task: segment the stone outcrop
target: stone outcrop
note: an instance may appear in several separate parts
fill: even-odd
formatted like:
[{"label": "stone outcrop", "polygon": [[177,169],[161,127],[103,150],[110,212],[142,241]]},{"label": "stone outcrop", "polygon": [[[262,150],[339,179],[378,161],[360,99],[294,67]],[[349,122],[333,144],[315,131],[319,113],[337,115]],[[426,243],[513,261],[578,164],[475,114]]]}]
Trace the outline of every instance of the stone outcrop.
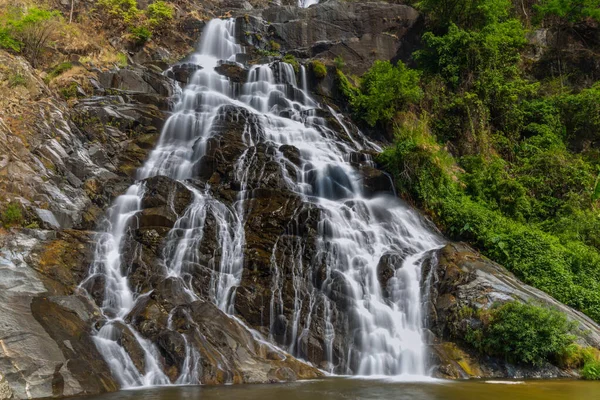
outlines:
[{"label": "stone outcrop", "polygon": [[268,48],[272,41],[281,45],[281,51],[289,52],[300,58],[317,58],[332,61],[337,57],[343,58],[347,69],[353,73],[360,74],[367,70],[374,60],[407,60],[417,44],[422,33],[422,18],[414,8],[405,5],[380,2],[353,2],[328,0],[305,9],[292,6],[273,7],[248,13],[250,16],[239,17],[237,31],[241,41],[257,46],[263,44]]},{"label": "stone outcrop", "polygon": [[488,377],[511,378],[549,378],[574,376],[574,371],[562,369],[549,363],[540,367],[530,367],[510,364],[503,360],[479,354],[463,340],[470,329],[477,329],[482,322],[471,313],[464,310],[486,310],[510,301],[526,302],[560,310],[572,321],[576,323],[575,334],[580,345],[600,348],[600,327],[587,316],[564,305],[543,292],[521,282],[503,267],[487,259],[468,246],[458,243],[451,243],[437,251],[423,271],[423,290],[430,293],[426,304],[428,328],[431,334],[432,363],[437,366],[436,375],[446,378]]},{"label": "stone outcrop", "polygon": [[[94,322],[101,317],[100,310],[85,297],[74,293],[79,277],[76,271],[83,269],[86,264],[79,265],[76,260],[83,261],[90,244],[81,245],[81,241],[65,232],[57,234],[51,231],[26,232],[0,236],[0,340],[1,345],[0,360],[0,394],[11,393],[14,398],[57,397],[99,393],[116,390],[118,386],[108,367],[102,360],[89,334]],[[76,265],[74,269],[60,261],[65,259]]]},{"label": "stone outcrop", "polygon": [[[175,87],[172,80],[140,66],[113,72],[114,76],[125,76],[133,82],[147,82],[146,85],[123,84],[122,80],[91,77],[90,86],[94,88],[94,97],[78,100],[69,104],[55,95],[25,60],[0,51],[0,84],[5,94],[0,99],[0,187],[3,213],[8,202],[19,207],[21,219],[11,222],[22,227],[0,231],[0,398],[27,398],[72,396],[118,390],[118,385],[91,339],[91,329],[102,316],[100,310],[77,287],[86,276],[92,260],[94,233],[87,231],[95,228],[104,211],[131,181],[132,175],[154,145]],[[15,76],[19,76],[18,85],[8,88]]]}]

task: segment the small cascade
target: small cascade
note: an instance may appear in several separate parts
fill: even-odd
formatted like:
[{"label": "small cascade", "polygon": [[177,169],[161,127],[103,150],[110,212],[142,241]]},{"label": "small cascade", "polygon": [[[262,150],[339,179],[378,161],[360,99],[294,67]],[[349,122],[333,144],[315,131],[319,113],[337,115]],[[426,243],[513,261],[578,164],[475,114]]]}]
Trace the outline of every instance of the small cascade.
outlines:
[{"label": "small cascade", "polygon": [[298,0],[298,6],[303,8],[307,8],[312,5],[320,3],[319,2],[319,0]]},{"label": "small cascade", "polygon": [[[264,148],[276,163],[287,190],[303,202],[296,214],[312,210],[317,216],[315,238],[312,242],[301,236],[282,236],[272,249],[270,303],[266,305],[271,320],[265,323],[269,341],[300,358],[306,357],[306,345],[316,323],[322,319],[324,368],[333,373],[368,375],[395,375],[421,377],[427,374],[425,345],[423,340],[420,283],[421,265],[427,253],[442,244],[441,239],[424,227],[417,214],[393,197],[371,196],[364,192],[361,174],[349,156],[360,155],[365,165],[373,166],[364,150],[377,151],[381,149],[331,109],[324,109],[309,95],[306,69],[301,65],[297,75],[292,65],[282,62],[251,66],[246,83],[236,84],[214,70],[225,62],[234,64],[243,47],[235,43],[235,20],[212,20],[206,26],[197,52],[189,60],[200,67],[183,90],[172,115],[166,122],[157,145],[137,174],[138,181],[116,200],[101,228],[90,277],[82,285],[99,276],[106,282],[102,308],[107,321],[97,332],[93,340],[124,387],[151,385],[199,383],[200,353],[193,347],[191,337],[184,335],[185,359],[178,379],[165,376],[155,345],[145,338],[129,323],[128,315],[150,292],[139,293],[129,283],[130,266],[123,261],[124,243],[136,224],[144,196],[144,179],[165,176],[177,181],[191,193],[191,202],[166,236],[162,257],[165,278],[180,282],[182,298],[189,303],[208,298],[221,310],[245,325],[235,316],[236,292],[242,281],[245,257],[247,208],[255,190],[272,175],[260,161],[258,148]],[[208,182],[198,185],[195,180],[203,170],[202,160],[208,153],[219,130],[214,128],[228,118],[246,121],[239,135],[246,149],[236,160],[227,160],[234,165],[235,199],[228,203],[214,195]],[[203,263],[201,249],[208,227],[213,234],[216,246],[209,265],[211,272],[208,293],[199,293],[193,282],[195,269]],[[122,344],[124,335],[133,339],[145,355],[144,371],[134,364]],[[294,290],[293,311],[287,318],[283,294],[290,284]],[[380,280],[382,260],[390,260],[391,275],[385,283]],[[285,333],[276,333],[280,319],[289,319]],[[315,249],[314,259],[306,261],[307,247]],[[249,329],[258,341],[267,341],[258,332]],[[285,152],[286,148],[298,151],[293,159]],[[339,338],[343,324],[347,337]],[[169,329],[176,330],[169,315]]]}]

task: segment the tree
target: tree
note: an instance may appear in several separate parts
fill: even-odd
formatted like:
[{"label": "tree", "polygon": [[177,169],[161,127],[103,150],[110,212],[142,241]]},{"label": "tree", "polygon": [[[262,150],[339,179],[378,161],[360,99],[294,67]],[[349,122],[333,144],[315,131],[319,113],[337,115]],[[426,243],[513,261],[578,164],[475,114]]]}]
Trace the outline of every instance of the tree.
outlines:
[{"label": "tree", "polygon": [[54,33],[62,21],[62,15],[57,11],[51,11],[35,7],[31,7],[25,10],[16,7],[4,16],[3,15],[2,27],[0,27],[0,46],[22,53],[26,57],[33,67],[37,67],[38,62],[43,51],[49,43]]}]

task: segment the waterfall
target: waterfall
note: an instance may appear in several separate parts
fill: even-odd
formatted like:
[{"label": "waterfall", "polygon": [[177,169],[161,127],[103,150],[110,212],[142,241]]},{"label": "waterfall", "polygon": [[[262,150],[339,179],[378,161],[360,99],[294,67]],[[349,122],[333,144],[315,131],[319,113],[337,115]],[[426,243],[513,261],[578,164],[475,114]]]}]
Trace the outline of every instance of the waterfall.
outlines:
[{"label": "waterfall", "polygon": [[[128,282],[129,265],[124,265],[124,242],[136,223],[145,188],[142,180],[161,175],[178,181],[192,193],[192,201],[167,235],[162,256],[165,278],[180,280],[184,296],[190,303],[201,298],[190,282],[192,269],[199,264],[199,249],[209,218],[214,229],[220,256],[215,263],[207,296],[224,312],[234,316],[236,289],[241,283],[244,263],[246,203],[253,196],[248,181],[261,181],[265,172],[256,168],[256,144],[268,144],[278,164],[288,190],[319,211],[315,258],[311,263],[324,266],[326,273],[320,285],[314,283],[311,268],[303,258],[306,244],[299,240],[285,252],[287,258],[282,260],[277,251],[288,244],[277,242],[271,258],[272,283],[270,305],[271,331],[278,315],[283,314],[283,265],[291,269],[295,295],[288,339],[275,343],[297,357],[303,357],[301,346],[311,332],[313,320],[323,315],[326,368],[331,372],[364,375],[426,376],[426,357],[422,331],[420,269],[426,253],[442,244],[440,238],[423,226],[417,214],[393,197],[372,197],[364,193],[360,173],[349,160],[349,155],[364,149],[378,152],[380,148],[355,129],[351,129],[331,108],[324,111],[308,93],[306,70],[301,65],[298,79],[292,66],[282,62],[251,66],[246,83],[236,84],[214,71],[223,62],[236,63],[236,55],[244,51],[235,41],[234,20],[212,20],[206,25],[197,51],[189,60],[203,68],[195,72],[166,123],[155,148],[137,174],[138,180],[111,207],[99,233],[91,275],[81,286],[99,276],[106,281],[102,309],[107,321],[94,336],[96,345],[124,387],[167,384],[172,383],[161,369],[156,347],[129,324],[127,316],[147,293],[138,293]],[[235,200],[231,206],[211,194],[210,185],[197,187],[192,180],[202,168],[201,159],[207,153],[211,138],[217,133],[214,128],[229,107],[252,116],[240,135],[247,148],[237,160],[233,160],[235,180],[239,183]],[[182,373],[173,384],[199,384],[199,354],[184,335],[186,357]],[[347,306],[348,337],[343,339],[343,351],[334,351],[336,340],[336,302],[342,290]],[[125,335],[133,338],[145,355],[144,371],[140,371],[123,347],[121,338]],[[398,258],[393,274],[383,288],[379,281],[378,270],[381,260],[387,256]],[[330,127],[322,112],[328,112],[343,130],[347,140],[340,140],[335,130]],[[287,145],[298,149],[300,162],[291,162],[281,149]]]},{"label": "waterfall", "polygon": [[302,8],[307,8],[312,5],[320,3],[319,2],[319,0],[298,0],[298,6]]}]

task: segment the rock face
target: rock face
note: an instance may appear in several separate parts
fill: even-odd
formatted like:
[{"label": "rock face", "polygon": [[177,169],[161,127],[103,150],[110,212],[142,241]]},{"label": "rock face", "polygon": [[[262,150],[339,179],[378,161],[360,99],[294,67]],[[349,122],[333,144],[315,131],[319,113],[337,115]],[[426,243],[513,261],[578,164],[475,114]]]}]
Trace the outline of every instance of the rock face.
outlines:
[{"label": "rock face", "polygon": [[252,45],[273,41],[280,45],[282,51],[290,52],[300,58],[315,57],[331,61],[338,56],[344,59],[347,69],[353,73],[361,74],[369,68],[374,60],[388,60],[407,59],[415,48],[422,33],[422,19],[419,13],[411,7],[404,5],[379,2],[353,2],[328,0],[305,9],[292,6],[273,7],[260,11],[249,12],[251,16],[237,18],[237,31],[241,41]]},{"label": "rock face", "polygon": [[436,374],[441,377],[459,378],[472,377],[529,378],[548,378],[573,376],[573,371],[563,370],[550,364],[537,368],[512,365],[502,360],[479,355],[463,340],[469,328],[477,328],[480,321],[468,313],[462,312],[467,309],[482,310],[511,301],[527,302],[558,309],[577,324],[576,332],[579,344],[600,348],[600,327],[586,316],[560,303],[541,291],[524,284],[517,279],[503,267],[483,257],[464,244],[454,243],[445,246],[433,255],[427,267],[423,271],[423,290],[429,291],[427,325],[433,336],[431,343],[433,362],[437,366]]},{"label": "rock face", "polygon": [[77,268],[71,270],[68,265],[59,265],[64,258],[84,261],[89,244],[66,232],[58,234],[50,231],[39,231],[33,235],[26,233],[0,237],[0,327],[2,350],[0,354],[0,392],[5,398],[23,398],[59,396],[69,396],[98,393],[116,390],[118,386],[94,345],[89,334],[94,321],[101,317],[100,311],[84,296],[73,294],[77,279]]},{"label": "rock face", "polygon": [[[139,66],[125,71],[132,80],[147,78],[148,86],[126,87],[114,80],[103,85],[93,78],[94,97],[78,101],[71,107],[55,96],[25,60],[0,51],[0,85],[8,95],[0,96],[0,189],[3,202],[18,205],[21,217],[15,223],[30,229],[0,229],[0,392],[0,398],[29,398],[71,396],[116,391],[119,386],[90,337],[92,328],[102,317],[100,310],[76,287],[87,276],[93,253],[94,229],[99,218],[115,197],[123,191],[135,170],[146,157],[159,133],[174,86],[171,80]],[[14,74],[21,76],[23,83],[11,89],[5,88]]]}]

